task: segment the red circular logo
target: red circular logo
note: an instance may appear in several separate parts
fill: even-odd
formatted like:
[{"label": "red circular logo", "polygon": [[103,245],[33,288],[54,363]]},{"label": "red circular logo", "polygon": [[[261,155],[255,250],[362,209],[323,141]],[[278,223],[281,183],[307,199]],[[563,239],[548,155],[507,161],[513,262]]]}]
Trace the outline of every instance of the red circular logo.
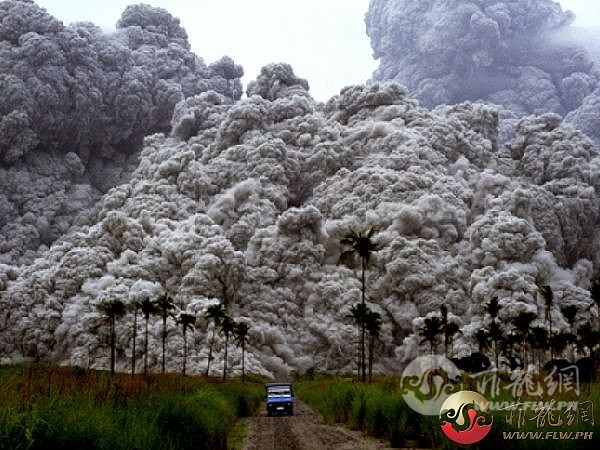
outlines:
[{"label": "red circular logo", "polygon": [[473,444],[479,442],[488,434],[492,427],[493,417],[489,412],[490,408],[489,403],[481,394],[471,391],[460,391],[449,396],[444,402],[441,408],[440,413],[441,428],[446,436],[453,441],[460,444]]}]

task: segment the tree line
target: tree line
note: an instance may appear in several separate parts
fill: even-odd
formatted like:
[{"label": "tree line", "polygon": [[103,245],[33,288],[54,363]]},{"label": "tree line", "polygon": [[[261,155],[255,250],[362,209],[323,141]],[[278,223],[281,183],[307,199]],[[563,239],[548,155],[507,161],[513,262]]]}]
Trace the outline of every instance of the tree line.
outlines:
[{"label": "tree line", "polygon": [[[554,293],[549,285],[541,285],[538,290],[544,305],[543,318],[545,325],[533,324],[538,318],[538,313],[531,311],[523,311],[515,316],[507,323],[501,323],[499,317],[502,307],[498,297],[494,297],[483,306],[483,311],[486,315],[485,324],[474,333],[472,338],[477,346],[480,356],[487,359],[486,352],[494,359],[496,369],[500,368],[500,356],[504,357],[510,368],[525,367],[532,361],[540,367],[545,354],[549,353],[547,360],[551,363],[556,358],[565,356],[574,363],[577,349],[585,357],[590,357],[595,366],[600,342],[600,331],[589,321],[576,328],[576,316],[582,312],[578,304],[568,304],[560,305],[559,309],[569,326],[569,331],[554,331],[551,312],[554,307]],[[371,310],[365,303],[366,285],[366,272],[373,253],[382,248],[375,240],[375,227],[365,232],[358,232],[351,230],[339,241],[343,250],[338,262],[351,266],[357,257],[360,261],[361,302],[351,306],[349,316],[357,326],[359,333],[357,367],[358,378],[365,383],[367,367],[369,380],[371,380],[375,346],[380,334],[381,326],[381,315]],[[448,306],[440,305],[439,313],[426,316],[417,331],[421,339],[419,344],[428,344],[431,354],[435,353],[439,344],[443,343],[444,355],[449,359],[452,355],[452,345],[456,336],[463,333],[458,323],[449,320]],[[592,281],[589,287],[590,295],[600,315],[600,279]],[[366,359],[366,348],[368,344],[368,363]]]},{"label": "tree line", "polygon": [[[581,306],[577,304],[566,304],[558,307],[569,326],[568,331],[554,331],[551,311],[554,307],[554,294],[551,286],[543,285],[537,289],[544,303],[543,323],[533,324],[540,317],[538,312],[522,311],[507,322],[501,323],[500,314],[503,307],[497,297],[492,298],[482,306],[486,317],[483,325],[474,333],[473,338],[481,355],[490,354],[495,363],[495,367],[499,369],[501,355],[506,360],[510,369],[525,368],[532,362],[541,368],[544,357],[550,362],[558,358],[565,358],[575,363],[577,351],[584,357],[590,357],[594,363],[597,355],[597,348],[600,343],[600,333],[589,320],[579,326],[576,325],[576,318],[580,311]],[[436,351],[437,347],[443,339],[445,356],[450,357],[448,346],[462,331],[458,325],[447,321],[447,307],[442,305],[440,313],[426,317],[418,332],[421,337],[421,344],[427,343],[432,354]],[[590,296],[600,313],[600,280],[594,280],[589,287]]]},{"label": "tree line", "polygon": [[[176,325],[180,327],[183,339],[182,366],[182,374],[186,375],[188,352],[188,332],[195,329],[197,322],[197,316],[183,311],[178,311],[171,295],[167,292],[163,292],[155,299],[146,298],[127,305],[119,299],[112,299],[104,301],[97,306],[98,310],[102,313],[104,322],[108,325],[110,353],[110,372],[115,373],[116,357],[116,323],[129,312],[133,313],[132,340],[131,375],[135,375],[137,359],[136,346],[138,330],[138,314],[141,313],[144,323],[143,374],[148,375],[148,342],[149,324],[151,316],[157,316],[162,320],[161,337],[161,372],[166,373],[166,345],[169,332],[168,323],[169,318],[173,319]],[[213,351],[217,331],[223,336],[225,341],[223,361],[223,373],[222,378],[226,380],[228,368],[227,366],[229,342],[231,337],[242,352],[242,381],[245,381],[245,355],[249,337],[250,326],[244,322],[234,320],[222,303],[209,305],[203,317],[214,326],[209,344],[209,352],[205,375],[209,376],[211,364],[214,358]]]}]

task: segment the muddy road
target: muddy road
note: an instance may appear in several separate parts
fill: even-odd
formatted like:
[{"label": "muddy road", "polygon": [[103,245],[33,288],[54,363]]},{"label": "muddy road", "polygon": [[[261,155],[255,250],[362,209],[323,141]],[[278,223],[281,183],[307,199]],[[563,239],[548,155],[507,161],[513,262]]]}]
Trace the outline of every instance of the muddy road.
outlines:
[{"label": "muddy road", "polygon": [[361,433],[349,430],[340,426],[330,426],[323,423],[320,417],[303,403],[296,400],[294,416],[268,417],[263,407],[259,415],[249,418],[248,433],[245,443],[244,450],[382,450],[390,448],[381,441],[363,437]]}]

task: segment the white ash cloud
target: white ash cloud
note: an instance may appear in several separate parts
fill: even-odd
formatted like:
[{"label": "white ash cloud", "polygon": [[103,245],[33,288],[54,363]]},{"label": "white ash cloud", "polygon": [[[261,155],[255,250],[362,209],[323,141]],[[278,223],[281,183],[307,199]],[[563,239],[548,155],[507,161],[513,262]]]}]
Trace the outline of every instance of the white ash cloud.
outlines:
[{"label": "white ash cloud", "polygon": [[[582,44],[581,34],[585,32],[571,26],[575,16],[569,11],[563,11],[559,3],[551,0],[495,0],[456,2],[444,0],[371,0],[366,19],[367,32],[370,38],[375,58],[380,60],[379,68],[373,73],[373,81],[393,80],[406,85],[410,93],[428,108],[442,104],[455,104],[468,100],[498,104],[519,115],[553,113],[568,117],[567,121],[600,142],[600,118],[594,109],[598,102],[600,77],[594,54]],[[577,40],[572,37],[573,32],[580,36]],[[586,40],[591,41],[589,33]]]},{"label": "white ash cloud", "polygon": [[[491,106],[466,103],[433,111],[420,107],[397,83],[347,87],[325,104],[315,102],[289,66],[268,66],[258,77],[256,94],[233,104],[220,94],[208,92],[178,104],[171,134],[149,135],[132,178],[102,196],[97,223],[66,234],[29,267],[0,266],[0,348],[8,357],[36,357],[66,363],[84,364],[91,352],[94,367],[105,367],[107,351],[94,327],[98,314],[94,306],[109,294],[127,301],[143,293],[168,288],[181,309],[201,314],[216,301],[227,301],[231,313],[252,326],[247,369],[274,376],[313,367],[347,373],[355,369],[357,332],[349,315],[351,305],[361,300],[358,271],[337,264],[340,255],[339,238],[349,230],[375,226],[382,249],[373,256],[367,275],[367,303],[382,315],[383,325],[376,370],[395,371],[416,354],[420,337],[414,335],[416,323],[446,303],[451,316],[471,331],[483,320],[483,304],[496,295],[503,306],[502,317],[507,321],[520,311],[543,311],[543,302],[537,294],[537,284],[552,285],[557,295],[552,314],[560,328],[565,324],[560,305],[573,303],[586,312],[591,301],[585,289],[591,278],[600,274],[597,246],[600,221],[600,156],[588,138],[552,115],[531,116],[505,123],[508,145],[501,143],[497,109]],[[188,371],[204,372],[211,326],[200,319]],[[167,358],[168,370],[179,370],[181,358],[181,332],[170,332]],[[118,323],[119,345],[124,355],[131,351],[131,314]],[[151,364],[157,368],[161,321],[154,316],[150,323]],[[456,350],[475,345],[469,332],[456,339]],[[217,339],[215,370],[219,370],[224,341]],[[238,371],[240,351],[230,348],[231,366]],[[121,370],[130,363],[121,357]]]},{"label": "white ash cloud", "polygon": [[187,34],[177,19],[163,9],[142,4],[129,6],[122,15],[115,32],[108,34],[92,23],[77,23],[67,26],[30,0],[7,0],[0,3],[0,173],[0,261],[14,263],[32,261],[41,246],[47,246],[72,226],[92,223],[95,215],[94,205],[103,193],[127,178],[138,162],[137,157],[146,134],[170,131],[174,107],[183,100],[210,90],[217,92],[230,102],[241,97],[243,69],[227,57],[208,65],[190,50]]}]

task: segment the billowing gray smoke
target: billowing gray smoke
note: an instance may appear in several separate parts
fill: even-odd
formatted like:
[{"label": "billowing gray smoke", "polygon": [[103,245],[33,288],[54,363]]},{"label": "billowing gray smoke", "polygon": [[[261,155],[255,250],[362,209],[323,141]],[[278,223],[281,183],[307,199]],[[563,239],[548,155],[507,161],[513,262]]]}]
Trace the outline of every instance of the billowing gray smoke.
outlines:
[{"label": "billowing gray smoke", "polygon": [[[453,345],[456,354],[477,346],[473,335],[486,319],[482,305],[495,296],[502,304],[500,316],[507,329],[521,311],[539,312],[535,325],[544,326],[544,300],[537,294],[539,285],[550,285],[554,291],[553,330],[573,330],[560,309],[567,304],[576,306],[575,327],[596,319],[598,312],[585,288],[600,272],[600,154],[588,138],[552,114],[526,117],[513,122],[508,145],[500,143],[498,111],[493,106],[467,103],[428,110],[418,105],[399,84],[389,83],[347,87],[324,104],[314,101],[307,90],[308,84],[285,64],[267,65],[248,89],[249,97],[232,104],[221,94],[206,91],[177,105],[171,133],[148,136],[131,179],[103,195],[96,223],[67,233],[29,267],[0,266],[0,359],[17,360],[23,357],[106,368],[108,354],[97,305],[106,299],[119,298],[128,304],[169,289],[180,309],[200,317],[188,363],[189,373],[204,373],[212,326],[202,319],[208,305],[226,301],[233,316],[252,325],[245,368],[272,376],[315,368],[348,374],[354,369],[356,330],[347,316],[350,306],[360,301],[360,272],[339,264],[340,238],[348,231],[376,227],[381,250],[373,255],[367,275],[367,302],[384,318],[375,371],[396,371],[418,353],[420,323],[446,303],[450,319],[464,329]],[[133,314],[127,314],[117,325],[120,370],[130,368]],[[183,338],[170,318],[166,367],[179,370]],[[162,321],[150,318],[150,367],[158,368]],[[213,371],[221,369],[225,340],[220,335],[215,346]],[[229,367],[239,371],[241,351],[229,347]]]},{"label": "billowing gray smoke", "polygon": [[212,89],[231,100],[241,98],[243,69],[226,57],[208,66],[190,50],[187,34],[177,19],[164,10],[146,5],[128,6],[120,19],[115,33],[107,34],[91,23],[78,23],[66,26],[30,0],[9,0],[0,3],[0,158],[0,261],[15,262],[27,251],[37,249],[39,245],[52,242],[73,224],[87,223],[85,217],[93,214],[89,209],[101,194],[122,180],[136,164],[135,154],[140,150],[145,135],[168,130],[175,105],[186,98]]},{"label": "billowing gray smoke", "polygon": [[394,80],[407,86],[412,95],[417,97],[423,105],[430,107],[442,104],[455,104],[467,100],[488,102],[503,106],[519,116],[552,112],[564,116],[569,114],[568,121],[600,141],[600,114],[597,106],[600,102],[599,75],[586,51],[579,44],[556,37],[562,35],[574,18],[572,13],[563,11],[557,2],[550,0],[482,0],[478,1],[438,0],[371,0],[366,23],[375,57],[380,59],[380,65],[373,76],[373,81]]}]

